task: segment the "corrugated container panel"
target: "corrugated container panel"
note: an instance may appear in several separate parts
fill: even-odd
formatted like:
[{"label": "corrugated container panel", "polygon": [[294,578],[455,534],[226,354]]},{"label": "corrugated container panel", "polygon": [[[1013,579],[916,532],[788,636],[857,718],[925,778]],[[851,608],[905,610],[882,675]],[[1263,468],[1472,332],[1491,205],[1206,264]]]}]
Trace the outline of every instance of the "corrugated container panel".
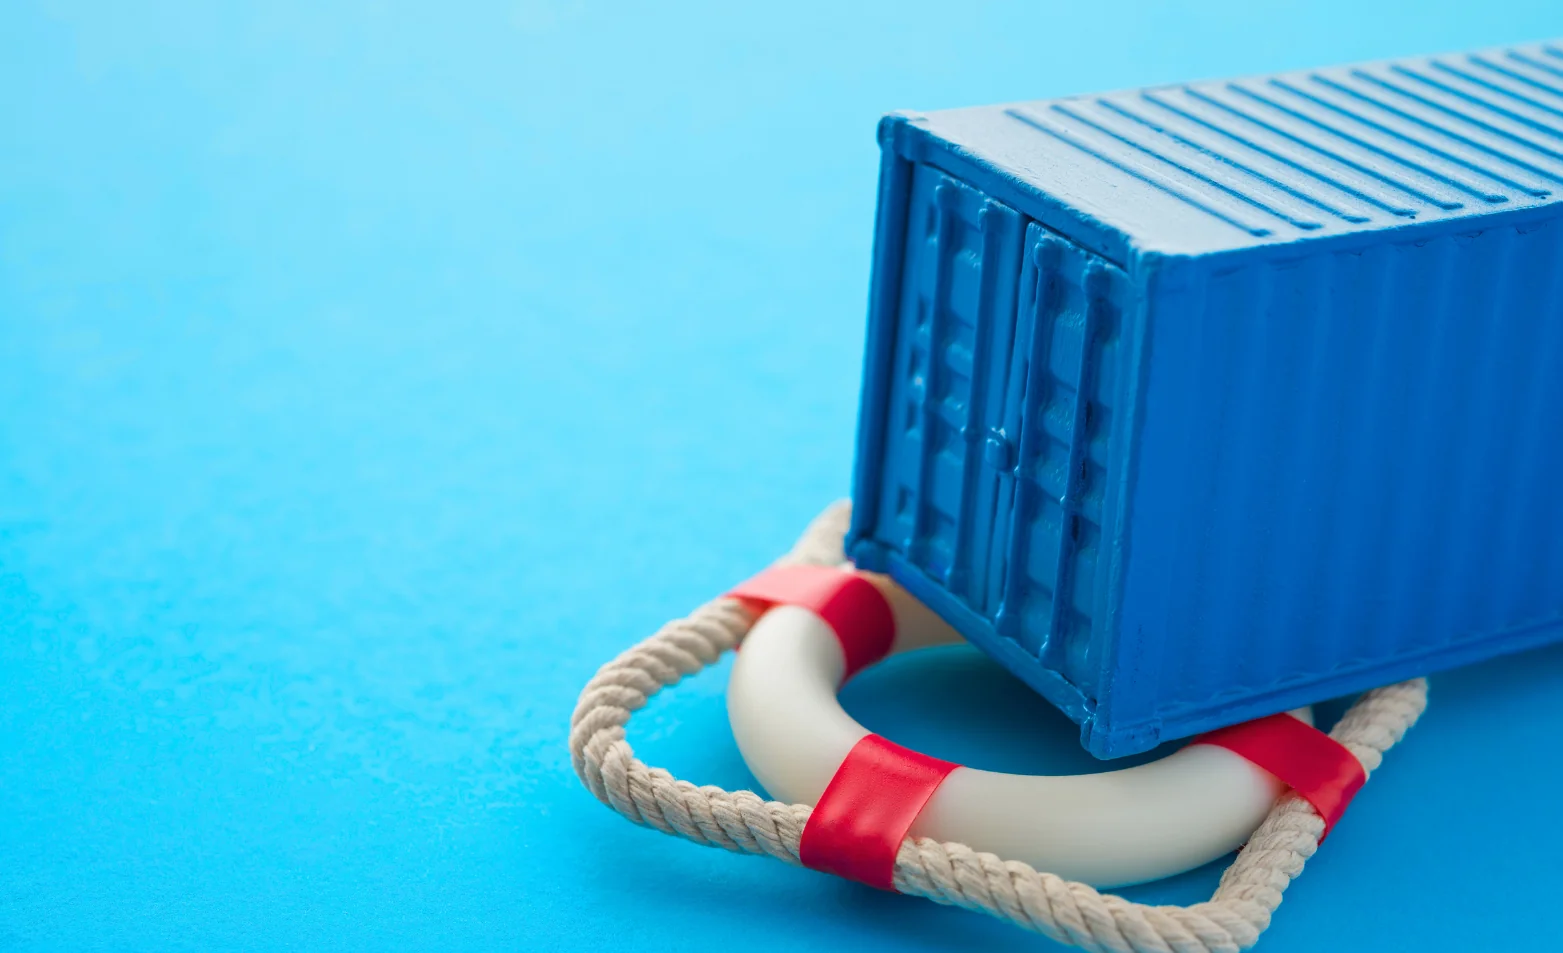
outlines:
[{"label": "corrugated container panel", "polygon": [[851,550],[861,565],[888,571],[1079,722],[1086,747],[1103,757],[1145,750],[1160,741],[1563,636],[1563,204],[1563,47],[1542,45],[887,119]]}]

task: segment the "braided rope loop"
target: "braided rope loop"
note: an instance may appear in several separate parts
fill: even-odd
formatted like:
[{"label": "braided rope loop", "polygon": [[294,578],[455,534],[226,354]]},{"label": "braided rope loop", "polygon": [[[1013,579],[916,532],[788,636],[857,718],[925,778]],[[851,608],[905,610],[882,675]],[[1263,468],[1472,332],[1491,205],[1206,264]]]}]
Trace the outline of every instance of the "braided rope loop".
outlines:
[{"label": "braided rope loop", "polygon": [[[1102,953],[1234,953],[1252,946],[1267,926],[1286,889],[1316,850],[1325,823],[1306,801],[1290,793],[1281,797],[1224,874],[1211,900],[1185,907],[1143,905],[960,844],[908,837],[897,852],[895,890],[991,915],[1059,942]],[[812,808],[766,800],[752,792],[693,785],[638,760],[625,738],[625,725],[651,696],[710,665],[739,644],[756,619],[737,599],[720,598],[673,622],[602,667],[586,685],[572,717],[569,745],[576,773],[594,796],[630,821],[704,845],[799,864],[799,842]],[[1364,693],[1331,730],[1330,736],[1350,750],[1370,776],[1426,708],[1427,683],[1419,678]],[[851,510],[842,501],[824,510],[779,564],[835,565],[843,561],[842,542]]]}]

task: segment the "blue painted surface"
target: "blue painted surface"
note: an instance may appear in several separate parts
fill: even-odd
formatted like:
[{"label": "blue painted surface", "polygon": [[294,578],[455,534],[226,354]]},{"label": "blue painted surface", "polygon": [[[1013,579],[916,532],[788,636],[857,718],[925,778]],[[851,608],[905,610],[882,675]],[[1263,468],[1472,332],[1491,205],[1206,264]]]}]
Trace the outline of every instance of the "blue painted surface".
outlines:
[{"label": "blue painted surface", "polygon": [[[815,949],[1046,950],[1049,944],[985,919],[635,830],[585,795],[567,768],[564,725],[580,683],[618,649],[762,564],[826,501],[845,492],[851,460],[876,169],[873,123],[886,108],[956,106],[1532,39],[1560,32],[1547,3],[1209,4],[1178,12],[1140,3],[1073,9],[1007,5],[956,21],[945,6],[660,7],[646,14],[563,3],[475,4],[420,14],[376,4],[6,4],[0,11],[0,949],[23,951]],[[1563,652],[1551,649],[1439,676],[1432,710],[1294,886],[1261,951],[1491,949],[1488,908],[1555,904],[1557,833],[1515,823],[1553,807]],[[1087,768],[1073,725],[995,665],[971,653],[898,663],[853,680],[846,704],[876,731],[940,756],[1010,771]],[[725,726],[719,670],[655,701],[630,735],[645,758],[701,782],[750,785]],[[1137,899],[1187,903],[1210,891],[1216,870],[1134,890]],[[1509,922],[1514,949],[1546,949],[1553,939],[1538,921]]]},{"label": "blue painted surface", "polygon": [[1078,722],[1085,747],[1104,759],[1310,702],[1563,639],[1563,447],[1554,438],[1563,381],[1563,43],[1548,43],[1029,103],[894,115],[885,121],[876,269],[849,550],[860,565],[889,572]]}]

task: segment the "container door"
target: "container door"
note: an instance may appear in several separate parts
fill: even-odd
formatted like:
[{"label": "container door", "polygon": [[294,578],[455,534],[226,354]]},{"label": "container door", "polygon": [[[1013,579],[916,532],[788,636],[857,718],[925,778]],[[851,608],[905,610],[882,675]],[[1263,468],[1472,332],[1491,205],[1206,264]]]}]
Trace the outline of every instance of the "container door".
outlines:
[{"label": "container door", "polygon": [[996,570],[989,573],[984,600],[1000,635],[1009,638],[1078,685],[1089,680],[1088,669],[1098,546],[1100,542],[1112,371],[1110,339],[1115,327],[1122,272],[1036,223],[1027,225],[1013,339],[996,437],[1005,441],[1007,465],[995,467],[989,560]]},{"label": "container door", "polygon": [[981,608],[991,552],[992,479],[982,475],[993,417],[1002,414],[1003,376],[1013,321],[1024,219],[1015,211],[934,168],[919,164],[914,171],[907,219],[905,261],[885,452],[888,468],[900,485],[884,489],[880,527],[898,526],[903,534],[899,548],[910,562],[974,609]]}]

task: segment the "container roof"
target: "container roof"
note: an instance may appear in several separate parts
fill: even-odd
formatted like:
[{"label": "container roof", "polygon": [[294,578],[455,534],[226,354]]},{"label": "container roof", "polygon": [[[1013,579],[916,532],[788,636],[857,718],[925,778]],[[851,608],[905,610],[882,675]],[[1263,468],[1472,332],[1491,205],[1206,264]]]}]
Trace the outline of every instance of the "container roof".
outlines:
[{"label": "container roof", "polygon": [[1557,203],[1563,192],[1563,41],[1524,46],[1004,105],[947,110],[910,117],[911,125],[954,147],[955,154],[1014,181],[1022,210],[1117,258],[1133,249],[1174,254],[1195,254],[1445,221]]}]

